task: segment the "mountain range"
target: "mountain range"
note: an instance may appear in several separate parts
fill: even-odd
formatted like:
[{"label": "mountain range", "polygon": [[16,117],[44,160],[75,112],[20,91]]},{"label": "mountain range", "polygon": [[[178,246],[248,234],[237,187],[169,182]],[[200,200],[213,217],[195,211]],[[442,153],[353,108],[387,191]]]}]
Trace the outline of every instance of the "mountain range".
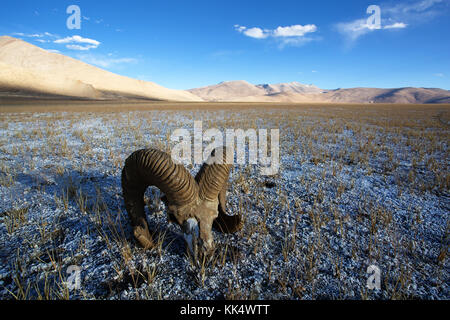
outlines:
[{"label": "mountain range", "polygon": [[436,88],[394,88],[390,89],[368,88],[355,88],[328,90],[296,82],[272,84],[261,84],[255,85],[243,80],[233,81],[225,81],[215,85],[187,90],[175,90],[166,88],[153,82],[139,80],[115,74],[64,55],[47,51],[22,40],[7,36],[0,36],[0,97],[51,97],[102,100],[118,100],[137,99],[175,101],[208,101],[231,102],[292,102],[353,103],[450,103],[450,91]]},{"label": "mountain range", "polygon": [[450,91],[436,88],[394,88],[390,89],[368,88],[354,88],[329,90],[321,89],[313,85],[305,85],[297,82],[273,84],[266,84],[254,85],[240,79],[239,81],[229,81],[210,86],[187,90],[207,101],[222,101],[235,102],[239,101],[248,102],[311,102],[334,103],[445,103],[450,103]]}]

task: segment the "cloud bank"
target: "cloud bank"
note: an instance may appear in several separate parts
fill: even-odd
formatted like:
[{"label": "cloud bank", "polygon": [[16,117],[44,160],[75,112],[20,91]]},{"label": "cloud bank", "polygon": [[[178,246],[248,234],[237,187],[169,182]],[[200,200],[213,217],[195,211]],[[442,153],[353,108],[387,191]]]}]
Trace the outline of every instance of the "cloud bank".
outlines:
[{"label": "cloud bank", "polygon": [[307,25],[302,25],[280,26],[275,29],[264,29],[259,27],[255,27],[249,28],[245,26],[238,25],[234,25],[235,30],[245,35],[245,36],[257,39],[264,39],[269,38],[276,39],[282,46],[289,45],[295,45],[297,46],[313,40],[315,40],[310,37],[306,37],[307,34],[317,32],[317,26],[313,24],[309,24]]},{"label": "cloud bank", "polygon": [[66,48],[74,50],[86,51],[88,50],[97,48],[101,43],[98,41],[93,39],[85,38],[82,37],[78,35],[74,35],[76,36],[67,37],[60,39],[55,40],[54,43],[61,44],[66,44]]},{"label": "cloud bank", "polygon": [[113,57],[111,54],[107,55],[85,53],[81,54],[81,53],[77,55],[78,59],[83,61],[89,64],[95,65],[102,68],[108,68],[124,64],[137,63],[138,61],[137,59],[133,58],[123,58]]}]

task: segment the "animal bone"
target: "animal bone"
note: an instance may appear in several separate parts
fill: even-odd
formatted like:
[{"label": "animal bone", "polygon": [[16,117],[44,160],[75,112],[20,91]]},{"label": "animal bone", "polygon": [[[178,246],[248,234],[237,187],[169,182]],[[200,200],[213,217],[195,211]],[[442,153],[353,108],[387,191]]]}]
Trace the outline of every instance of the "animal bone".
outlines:
[{"label": "animal bone", "polygon": [[[243,225],[241,215],[229,216],[226,212],[226,200],[227,182],[231,166],[225,163],[226,155],[226,148],[216,148],[211,154],[210,159],[203,164],[195,178],[180,164],[175,164],[167,153],[154,149],[144,149],[134,152],[126,159],[122,174],[122,189],[126,209],[130,218],[135,239],[145,248],[150,248],[154,246],[145,217],[143,196],[148,186],[157,186],[165,195],[163,199],[168,207],[168,217],[170,222],[175,222],[183,228],[188,249],[193,252],[199,247],[202,253],[209,253],[214,247],[212,228],[225,233],[235,232],[241,229]],[[218,156],[222,155],[222,163],[212,163],[212,159],[215,159],[216,151]]]},{"label": "animal bone", "polygon": [[199,229],[197,220],[193,218],[190,218],[184,222],[183,226],[183,230],[184,234],[183,235],[189,251],[191,254],[195,256],[197,252],[197,240],[199,237]]}]

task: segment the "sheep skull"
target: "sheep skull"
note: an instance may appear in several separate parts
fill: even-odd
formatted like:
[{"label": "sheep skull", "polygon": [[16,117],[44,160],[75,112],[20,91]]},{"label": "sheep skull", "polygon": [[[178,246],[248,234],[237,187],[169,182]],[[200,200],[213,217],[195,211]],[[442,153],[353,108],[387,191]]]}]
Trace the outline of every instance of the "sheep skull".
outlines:
[{"label": "sheep skull", "polygon": [[[181,226],[188,250],[195,255],[198,249],[203,253],[209,253],[214,247],[214,242],[212,234],[212,228],[225,233],[235,232],[242,227],[242,220],[240,215],[230,216],[226,214],[226,198],[227,182],[231,165],[223,163],[213,163],[210,159],[215,156],[217,149],[213,151],[208,161],[204,163],[195,178],[180,164],[175,164],[167,153],[154,149],[142,149],[133,153],[126,159],[122,174],[122,188],[126,209],[130,218],[135,238],[144,248],[150,248],[154,246],[145,217],[143,196],[148,186],[157,186],[165,195],[163,199],[167,206],[169,221],[175,222]],[[224,160],[226,156],[226,148],[219,149]]]}]

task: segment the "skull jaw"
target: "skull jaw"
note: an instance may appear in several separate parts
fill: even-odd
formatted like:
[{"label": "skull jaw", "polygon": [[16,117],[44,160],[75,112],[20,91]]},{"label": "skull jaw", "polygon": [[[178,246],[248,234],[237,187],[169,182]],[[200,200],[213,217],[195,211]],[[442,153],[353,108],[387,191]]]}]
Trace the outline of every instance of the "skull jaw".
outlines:
[{"label": "skull jaw", "polygon": [[188,218],[183,224],[183,236],[185,240],[186,244],[188,250],[191,255],[195,256],[198,250],[197,247],[198,247],[197,243],[199,238],[199,228],[197,220],[194,218]]},{"label": "skull jaw", "polygon": [[209,237],[202,237],[202,233],[197,219],[193,218],[188,218],[183,224],[183,235],[186,245],[189,254],[194,257],[198,257],[200,255],[205,255],[209,253],[213,250],[214,246],[211,234]]},{"label": "skull jaw", "polygon": [[198,200],[193,204],[180,207],[173,206],[169,207],[170,212],[176,219],[178,223],[182,228],[183,232],[183,236],[185,240],[188,253],[197,258],[203,255],[208,255],[214,250],[214,243],[212,233],[212,224],[218,215],[217,206],[218,208],[218,201],[208,201]]}]

